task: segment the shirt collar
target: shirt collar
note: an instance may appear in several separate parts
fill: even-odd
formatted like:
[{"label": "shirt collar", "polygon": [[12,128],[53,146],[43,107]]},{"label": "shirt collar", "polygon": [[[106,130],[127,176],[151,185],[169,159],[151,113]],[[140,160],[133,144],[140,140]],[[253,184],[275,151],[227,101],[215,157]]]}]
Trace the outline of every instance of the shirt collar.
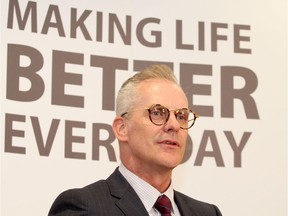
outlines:
[{"label": "shirt collar", "polygon": [[175,210],[174,193],[172,182],[170,185],[167,190],[163,193],[161,193],[155,188],[151,185],[130,171],[121,163],[119,167],[120,172],[125,178],[129,183],[135,191],[144,205],[148,213],[152,210],[155,203],[160,195],[164,194],[171,200],[172,206],[172,212],[174,208]]}]

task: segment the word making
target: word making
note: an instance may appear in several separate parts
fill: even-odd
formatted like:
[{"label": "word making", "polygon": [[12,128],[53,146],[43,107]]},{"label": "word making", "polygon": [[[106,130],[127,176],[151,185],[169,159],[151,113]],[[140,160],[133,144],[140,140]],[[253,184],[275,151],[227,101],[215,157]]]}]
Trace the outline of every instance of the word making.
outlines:
[{"label": "word making", "polygon": [[[101,11],[95,11],[88,9],[67,8],[67,5],[63,6],[42,3],[35,1],[28,1],[25,8],[25,4],[19,4],[19,0],[10,0],[8,8],[7,29],[19,29],[19,30],[48,36],[52,35],[64,38],[91,41],[95,41],[98,43],[110,43],[108,44],[120,43],[127,46],[140,45],[145,47],[154,48],[162,47],[166,44],[174,44],[174,48],[179,50],[206,51],[218,52],[223,50],[228,46],[229,51],[233,53],[244,54],[251,54],[252,50],[250,47],[250,25],[244,24],[237,24],[214,22],[195,21],[178,19],[173,21],[159,17],[136,17],[136,15],[129,15],[112,13],[108,13]],[[172,34],[176,37],[170,41],[164,41],[167,36]],[[132,37],[136,38],[133,43]]]}]

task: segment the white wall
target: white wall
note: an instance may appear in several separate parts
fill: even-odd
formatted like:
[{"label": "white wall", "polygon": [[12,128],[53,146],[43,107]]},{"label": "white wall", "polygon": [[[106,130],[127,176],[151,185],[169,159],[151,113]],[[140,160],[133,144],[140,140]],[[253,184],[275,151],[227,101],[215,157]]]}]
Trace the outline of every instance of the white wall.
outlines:
[{"label": "white wall", "polygon": [[[188,144],[187,161],[174,171],[174,186],[191,197],[217,204],[224,215],[243,216],[283,216],[287,214],[287,17],[287,6],[285,0],[267,1],[247,1],[233,2],[224,0],[216,1],[133,1],[22,1],[1,1],[1,191],[1,215],[46,215],[56,196],[65,189],[83,186],[108,176],[119,164],[118,145],[109,132],[109,128],[114,116],[114,97],[122,82],[136,71],[140,61],[168,62],[173,65],[175,73],[181,82],[195,111],[201,115],[189,133],[192,141]],[[114,17],[123,28],[131,20],[131,41],[128,33],[124,44],[117,27],[113,35],[107,26]],[[78,18],[83,15],[82,29],[77,27],[75,39],[70,33],[71,27],[70,19],[74,12]],[[217,51],[212,49],[212,39],[216,39],[211,26],[215,27],[220,38],[217,42]],[[235,93],[237,88],[240,92],[240,99],[231,100],[225,97]],[[239,27],[239,52],[233,48],[237,45],[234,30]],[[99,159],[93,149],[98,147],[99,143],[106,145],[99,148]],[[136,35],[145,19],[150,22]],[[71,98],[67,95],[73,96],[77,104],[67,104]],[[176,28],[177,20],[182,23],[182,30]],[[235,78],[229,81],[228,76],[235,72]],[[99,22],[101,13],[103,17],[102,30]],[[101,127],[99,138],[97,131],[93,126]],[[191,89],[196,85],[201,85],[207,92],[201,88]],[[231,66],[226,74],[224,66]],[[94,64],[105,64],[104,69]],[[192,65],[198,65],[198,70],[193,70]],[[199,26],[204,25],[204,31],[199,30]],[[69,136],[69,124],[73,129]],[[25,10],[28,15],[25,23]],[[109,36],[115,40],[109,42]],[[204,106],[214,110],[205,110]],[[198,73],[192,77],[191,72]],[[113,71],[115,64],[118,69]]]}]

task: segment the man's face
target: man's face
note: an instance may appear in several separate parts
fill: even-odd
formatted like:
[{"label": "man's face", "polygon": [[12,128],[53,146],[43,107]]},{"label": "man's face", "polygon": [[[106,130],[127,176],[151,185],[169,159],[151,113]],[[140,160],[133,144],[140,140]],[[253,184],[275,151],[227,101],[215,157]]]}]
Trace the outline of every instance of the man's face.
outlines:
[{"label": "man's face", "polygon": [[129,165],[138,170],[152,170],[156,171],[171,170],[179,164],[183,157],[185,149],[188,130],[181,129],[179,124],[175,117],[174,113],[170,111],[170,116],[166,124],[159,126],[152,123],[149,118],[149,112],[145,108],[155,104],[160,104],[166,107],[170,110],[187,107],[188,103],[187,99],[183,91],[176,85],[168,81],[157,79],[150,79],[152,80],[147,80],[139,85],[138,92],[141,99],[139,104],[135,105],[134,112],[133,110],[129,113],[129,117],[126,121],[127,141],[123,157],[128,157]]}]

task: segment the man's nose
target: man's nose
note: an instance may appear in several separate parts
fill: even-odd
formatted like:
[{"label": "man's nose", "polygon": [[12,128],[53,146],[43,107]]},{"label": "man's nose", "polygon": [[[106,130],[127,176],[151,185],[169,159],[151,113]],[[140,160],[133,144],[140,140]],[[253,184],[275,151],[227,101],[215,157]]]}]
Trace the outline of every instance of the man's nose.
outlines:
[{"label": "man's nose", "polygon": [[167,131],[172,131],[170,130],[176,131],[180,130],[181,126],[178,121],[173,111],[170,111],[170,114],[168,120],[164,126],[164,129]]}]

